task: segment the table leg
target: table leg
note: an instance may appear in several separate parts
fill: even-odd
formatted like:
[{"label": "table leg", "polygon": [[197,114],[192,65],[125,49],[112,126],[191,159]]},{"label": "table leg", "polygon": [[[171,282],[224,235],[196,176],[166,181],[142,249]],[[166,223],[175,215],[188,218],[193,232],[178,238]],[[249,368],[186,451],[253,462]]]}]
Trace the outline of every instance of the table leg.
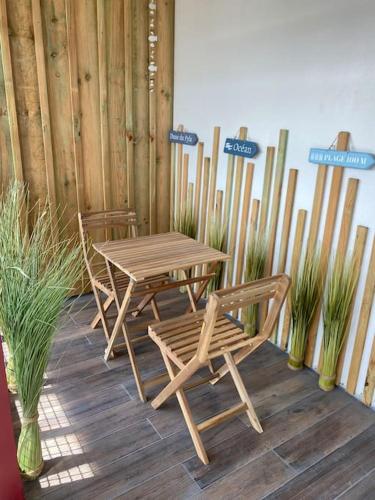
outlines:
[{"label": "table leg", "polygon": [[[117,289],[114,295],[117,308],[118,314],[109,342],[105,351],[104,360],[108,360],[114,347],[114,343],[120,332],[122,330],[129,357],[139,396],[142,401],[146,401],[143,384],[137,364],[133,347],[125,320],[127,311],[130,303],[131,297],[135,284],[133,280],[130,281],[121,305],[120,304]],[[107,262],[108,271],[109,273],[112,286],[116,289],[116,283],[111,264]]]}]

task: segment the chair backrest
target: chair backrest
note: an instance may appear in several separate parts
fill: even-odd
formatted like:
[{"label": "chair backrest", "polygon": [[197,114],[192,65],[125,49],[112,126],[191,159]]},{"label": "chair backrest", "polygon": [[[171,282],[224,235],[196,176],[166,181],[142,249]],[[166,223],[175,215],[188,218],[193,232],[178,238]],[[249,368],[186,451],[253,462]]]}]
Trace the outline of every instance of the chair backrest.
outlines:
[{"label": "chair backrest", "polygon": [[105,230],[105,234],[108,235],[108,230],[119,228],[127,229],[133,238],[137,236],[137,223],[136,214],[133,209],[117,209],[113,210],[100,211],[84,213],[78,212],[79,230],[85,261],[91,279],[94,275],[91,259],[89,255],[90,245],[90,237],[94,231]]},{"label": "chair backrest", "polygon": [[[272,300],[272,304],[268,311],[266,319],[259,334],[246,340],[250,345],[254,343],[259,345],[266,341],[270,336],[277,321],[282,306],[286,297],[290,284],[290,278],[285,274],[280,274],[273,276],[261,279],[234,287],[213,292],[209,296],[197,350],[197,356],[202,363],[208,359],[208,352],[217,320],[226,313],[233,312],[246,307],[252,304],[258,304]],[[238,344],[238,349],[244,345],[243,338]],[[231,346],[231,351],[237,348],[235,344]]]}]

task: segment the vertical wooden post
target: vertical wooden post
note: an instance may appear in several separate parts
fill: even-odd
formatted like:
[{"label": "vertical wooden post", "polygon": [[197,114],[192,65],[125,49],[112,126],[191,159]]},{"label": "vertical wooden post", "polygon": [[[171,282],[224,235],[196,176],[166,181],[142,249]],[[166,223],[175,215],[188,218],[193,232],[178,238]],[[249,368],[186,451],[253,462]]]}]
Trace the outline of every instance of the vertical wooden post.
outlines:
[{"label": "vertical wooden post", "polygon": [[198,226],[200,206],[201,194],[202,175],[203,157],[204,143],[199,141],[197,149],[196,177],[195,187],[194,210],[194,219],[197,226]]},{"label": "vertical wooden post", "polygon": [[134,131],[133,116],[134,112],[133,97],[133,37],[132,14],[133,9],[132,4],[132,0],[124,0],[124,52],[125,74],[125,129],[126,151],[127,190],[127,203],[129,208],[135,208],[135,196],[134,191],[135,187],[134,172]]},{"label": "vertical wooden post", "polygon": [[150,0],[149,7],[149,15],[148,19],[149,27],[148,34],[149,32],[148,57],[149,65],[148,69],[149,79],[148,95],[149,101],[149,200],[150,234],[156,233],[157,227],[157,218],[156,195],[156,111],[155,76],[157,69],[156,62],[153,54],[158,46],[157,37],[155,41],[151,41],[150,38],[155,36],[155,29],[150,26],[152,19],[155,23],[158,16],[156,0]]},{"label": "vertical wooden post", "polygon": [[275,149],[274,147],[267,147],[266,159],[264,175],[263,184],[263,188],[261,200],[261,206],[259,228],[261,234],[264,234],[266,231],[268,214],[272,179],[274,159]]},{"label": "vertical wooden post", "polygon": [[210,173],[209,199],[208,213],[211,218],[214,214],[215,202],[216,184],[218,163],[218,158],[220,138],[220,127],[214,127],[214,132],[212,152],[211,166]]},{"label": "vertical wooden post", "polygon": [[217,190],[216,195],[215,215],[215,219],[219,225],[223,223],[222,219],[223,203],[223,191],[221,190]]}]

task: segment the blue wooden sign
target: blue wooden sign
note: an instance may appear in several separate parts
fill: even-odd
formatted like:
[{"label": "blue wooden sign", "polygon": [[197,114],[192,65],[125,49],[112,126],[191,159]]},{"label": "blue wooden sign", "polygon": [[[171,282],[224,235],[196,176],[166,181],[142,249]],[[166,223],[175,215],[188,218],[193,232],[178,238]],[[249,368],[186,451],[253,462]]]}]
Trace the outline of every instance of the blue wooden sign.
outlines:
[{"label": "blue wooden sign", "polygon": [[248,158],[253,158],[258,152],[258,145],[254,142],[239,139],[227,138],[224,145],[224,152],[232,155],[245,157]]},{"label": "blue wooden sign", "polygon": [[169,132],[169,142],[174,143],[178,143],[186,145],[190,145],[192,146],[196,145],[198,141],[198,137],[197,134],[193,133],[179,131],[171,130]]},{"label": "blue wooden sign", "polygon": [[319,164],[327,165],[363,169],[370,169],[375,163],[375,156],[368,153],[348,151],[338,151],[330,149],[323,149],[311,148],[309,155],[309,162]]}]

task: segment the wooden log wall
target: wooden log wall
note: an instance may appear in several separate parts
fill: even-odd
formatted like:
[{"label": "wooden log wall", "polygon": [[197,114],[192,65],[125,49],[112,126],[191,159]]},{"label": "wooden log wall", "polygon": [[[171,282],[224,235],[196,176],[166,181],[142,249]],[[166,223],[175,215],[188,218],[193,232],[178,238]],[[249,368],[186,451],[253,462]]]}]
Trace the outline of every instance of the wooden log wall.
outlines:
[{"label": "wooden log wall", "polygon": [[169,230],[170,174],[170,148],[167,139],[172,120],[174,22],[174,0],[0,0],[0,188],[4,188],[13,177],[26,182],[30,189],[31,204],[48,196],[56,211],[60,229],[65,228],[69,235],[77,231],[77,212],[130,206],[137,210],[140,235]]},{"label": "wooden log wall", "polygon": [[[198,229],[198,240],[207,242],[207,228],[213,217],[213,207],[220,207],[220,222],[227,227],[225,250],[232,255],[232,262],[228,264],[225,273],[224,286],[230,286],[243,282],[247,242],[257,230],[263,235],[267,234],[268,250],[266,265],[266,274],[284,272],[295,275],[305,251],[311,252],[320,247],[321,266],[326,277],[329,265],[333,265],[346,255],[352,254],[357,268],[364,277],[364,287],[356,289],[355,303],[359,310],[358,320],[354,322],[352,315],[349,322],[347,339],[340,355],[337,370],[337,383],[342,385],[350,394],[360,395],[367,406],[372,404],[375,388],[375,339],[372,345],[372,351],[368,364],[366,381],[360,386],[357,382],[365,358],[364,351],[366,340],[371,341],[373,334],[368,328],[374,300],[375,282],[375,240],[370,241],[368,228],[362,226],[352,227],[352,220],[358,191],[359,179],[349,178],[343,187],[343,168],[323,165],[317,167],[312,207],[298,207],[294,202],[299,180],[298,169],[286,167],[288,130],[280,130],[278,147],[270,146],[266,149],[264,169],[261,165],[262,158],[246,165],[243,158],[227,155],[225,191],[218,189],[217,182],[218,154],[222,152],[223,145],[220,139],[220,127],[214,127],[213,142],[212,156],[208,156],[203,142],[198,143],[196,155],[195,184],[189,183],[189,197]],[[172,145],[172,178],[176,180],[175,189],[172,193],[171,225],[187,199],[186,186],[192,177],[189,173],[189,153],[193,148],[180,146]],[[321,342],[317,342],[322,313],[321,304],[309,334],[305,363],[319,371],[321,355]],[[287,350],[291,323],[290,298],[289,296],[272,339],[283,350]],[[336,147],[339,151],[347,149],[350,136],[349,132],[339,132]],[[252,189],[253,179],[259,174],[264,178],[260,201]],[[344,360],[350,364],[347,376],[343,379]],[[246,138],[247,127],[240,127],[239,138]],[[355,234],[353,248],[349,248],[350,234]],[[323,210],[324,195],[329,195],[327,208]],[[327,175],[331,169],[330,186],[327,190]],[[366,249],[370,255],[368,262],[363,261]],[[260,321],[264,320],[265,311],[261,311]],[[337,230],[337,243],[334,247],[334,237]],[[293,218],[295,222],[295,230],[291,231]],[[317,240],[322,230],[322,242]],[[349,353],[347,347],[350,343],[353,347]],[[344,201],[339,212],[340,201]]]}]

